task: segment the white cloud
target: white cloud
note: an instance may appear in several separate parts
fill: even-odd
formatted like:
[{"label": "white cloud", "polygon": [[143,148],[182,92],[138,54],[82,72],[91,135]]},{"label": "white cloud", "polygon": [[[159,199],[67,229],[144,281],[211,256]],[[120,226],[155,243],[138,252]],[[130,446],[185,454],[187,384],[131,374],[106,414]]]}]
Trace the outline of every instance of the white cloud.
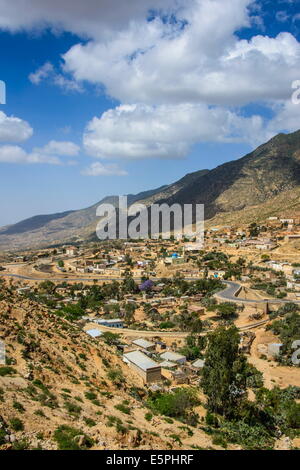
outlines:
[{"label": "white cloud", "polygon": [[[42,28],[49,26],[55,29],[67,30],[91,38],[87,43],[74,45],[64,56],[64,72],[72,72],[75,81],[62,73],[55,72],[49,61],[29,76],[34,83],[40,83],[41,79],[49,78],[60,87],[70,90],[81,90],[81,80],[103,85],[110,95],[124,103],[142,102],[152,104],[194,102],[224,105],[242,104],[259,100],[278,100],[287,99],[291,82],[297,74],[300,55],[300,45],[290,33],[283,33],[274,38],[266,36],[258,36],[247,41],[241,41],[235,33],[241,28],[249,26],[252,20],[248,8],[256,5],[255,0],[132,0],[126,3],[115,0],[54,0],[50,3],[45,0],[25,0],[15,0],[12,5],[11,0],[0,0],[1,15],[0,27],[12,30]],[[149,9],[160,10],[165,14],[164,19],[157,15],[153,21],[147,21]],[[172,21],[166,20],[168,14]]]},{"label": "white cloud", "polygon": [[40,149],[38,149],[41,153],[49,155],[68,156],[73,157],[78,155],[80,150],[80,147],[72,142],[66,141],[58,141],[52,140]]},{"label": "white cloud", "polygon": [[184,28],[181,23],[167,23],[158,18],[151,22],[143,21],[133,22],[125,29],[119,31],[108,41],[102,41],[97,38],[86,43],[73,46],[63,57],[65,62],[64,70],[73,73],[76,80],[86,80],[96,84],[104,84],[109,95],[123,102],[142,102],[152,104],[194,102],[203,102],[207,104],[232,105],[239,105],[258,100],[275,100],[288,99],[291,83],[298,74],[300,54],[300,43],[289,33],[281,33],[275,38],[260,35],[249,40],[240,40],[235,31],[250,24],[247,8],[252,0],[197,0],[186,3],[179,16],[188,22]]},{"label": "white cloud", "polygon": [[19,118],[11,116],[11,117],[7,116],[4,112],[0,111],[0,142],[14,142],[16,143],[24,141],[31,137],[33,133],[33,130],[29,124],[25,121]]},{"label": "white cloud", "polygon": [[269,129],[272,135],[282,131],[290,132],[298,130],[300,126],[300,104],[297,105],[292,103],[291,99],[290,101],[279,103],[273,104],[274,117],[268,124]]},{"label": "white cloud", "polygon": [[[298,118],[298,111],[290,106],[291,83],[299,78],[300,44],[292,34],[285,32],[273,38],[263,34],[242,41],[235,32],[254,23],[264,26],[255,0],[133,0],[126,2],[115,0],[51,0],[25,0],[15,0],[13,5],[9,0],[0,0],[0,28],[14,30],[50,27],[56,30],[66,30],[81,35],[86,41],[75,45],[63,55],[62,70],[58,72],[49,62],[30,75],[31,82],[38,84],[45,79],[65,90],[81,91],[83,81],[103,85],[108,94],[123,104],[91,120],[86,127],[83,140],[87,153],[94,157],[106,159],[179,158],[186,156],[194,144],[208,141],[261,143],[282,129],[293,130]],[[257,115],[243,117],[241,106],[259,102],[273,110],[274,117],[268,121]],[[84,171],[101,174],[109,168],[99,164]],[[160,10],[160,15],[154,13],[152,21],[146,20],[149,8]],[[249,8],[256,13],[255,17],[250,17]],[[278,18],[284,20],[284,15],[278,11]]]},{"label": "white cloud", "polygon": [[61,88],[65,91],[71,91],[82,92],[83,90],[82,85],[76,81],[67,77],[62,74],[56,72],[53,66],[50,62],[46,62],[34,72],[29,75],[29,79],[33,84],[38,85],[43,81],[47,80],[51,83]]},{"label": "white cloud", "polygon": [[47,62],[40,67],[33,73],[32,72],[29,76],[30,81],[35,84],[37,85],[40,84],[41,81],[47,78],[52,74],[54,69],[52,64],[49,62]]},{"label": "white cloud", "polygon": [[[37,147],[33,148],[31,152],[28,152],[19,146],[15,145],[6,145],[0,146],[0,162],[12,163],[35,164],[45,164],[62,165],[63,163],[59,157],[62,156],[73,157],[78,155],[80,148],[72,142],[65,142],[51,141],[43,147],[39,148]],[[77,164],[72,159],[65,164]]]},{"label": "white cloud", "polygon": [[283,10],[281,11],[277,11],[276,14],[276,20],[280,22],[286,22],[290,17],[291,16],[287,13],[288,12]]},{"label": "white cloud", "polygon": [[[132,0],[125,2],[118,0],[71,0],[32,0],[0,0],[0,7],[1,11],[0,22],[0,28],[6,29],[13,32],[23,30],[42,29],[49,26],[55,31],[66,30],[81,35],[91,37],[104,37],[110,34],[112,30],[118,30],[128,25],[131,21],[144,19],[149,9],[154,8],[166,8],[170,5],[174,5],[174,0]],[[191,0],[185,0],[188,4]]]},{"label": "white cloud", "polygon": [[123,176],[128,175],[126,171],[121,169],[117,164],[109,164],[105,165],[99,162],[94,162],[87,168],[82,171],[82,174],[88,176],[111,176],[115,175],[119,176]]},{"label": "white cloud", "polygon": [[173,159],[186,157],[192,145],[198,142],[249,142],[254,145],[262,142],[269,134],[262,117],[256,116],[247,118],[220,107],[211,107],[201,104],[183,104],[181,105],[163,105],[159,106],[139,105],[123,105],[103,113],[101,117],[95,117],[88,123],[84,135],[83,142],[86,153],[96,158],[109,159],[121,158],[130,159],[157,158]]},{"label": "white cloud", "polygon": [[56,157],[43,155],[37,152],[27,153],[25,150],[18,146],[8,145],[0,146],[0,163],[13,163],[26,164],[41,163],[56,164],[56,165],[60,164],[60,160]]}]

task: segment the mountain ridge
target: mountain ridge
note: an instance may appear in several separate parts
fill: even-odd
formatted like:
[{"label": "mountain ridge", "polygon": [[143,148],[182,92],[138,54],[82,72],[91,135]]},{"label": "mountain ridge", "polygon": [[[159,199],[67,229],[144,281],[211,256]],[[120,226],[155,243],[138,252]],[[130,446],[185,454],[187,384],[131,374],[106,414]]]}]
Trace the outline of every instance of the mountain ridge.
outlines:
[{"label": "mountain ridge", "polygon": [[[241,219],[249,221],[254,217],[251,208],[256,208],[255,216],[259,218],[259,213],[265,217],[272,208],[272,214],[276,208],[272,207],[271,201],[279,201],[278,210],[283,211],[288,209],[289,203],[293,199],[293,207],[298,207],[298,198],[294,201],[293,191],[297,193],[300,188],[300,130],[290,134],[278,134],[246,155],[238,159],[224,163],[211,170],[199,170],[188,174],[173,183],[136,194],[128,194],[128,205],[136,202],[143,203],[148,207],[154,203],[171,205],[175,203],[186,204],[200,203],[205,205],[205,219],[217,223],[219,219],[234,220],[238,222],[236,215],[240,213]],[[118,196],[107,196],[100,201],[84,209],[54,214],[35,216],[12,225],[0,228],[0,250],[11,250],[46,246],[59,243],[73,243],[91,239],[98,221],[96,217],[96,207],[102,203],[110,203],[117,207],[118,203]]]}]

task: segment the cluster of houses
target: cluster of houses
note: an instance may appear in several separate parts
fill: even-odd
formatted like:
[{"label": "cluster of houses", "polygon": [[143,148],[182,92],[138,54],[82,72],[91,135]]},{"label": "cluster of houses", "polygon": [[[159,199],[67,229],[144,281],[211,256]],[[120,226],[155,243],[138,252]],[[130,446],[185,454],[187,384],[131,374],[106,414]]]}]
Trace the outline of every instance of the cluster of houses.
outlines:
[{"label": "cluster of houses", "polygon": [[185,356],[176,352],[167,349],[166,344],[160,341],[154,342],[141,338],[132,341],[131,345],[125,346],[123,356],[123,361],[137,373],[142,379],[145,384],[150,384],[156,382],[160,382],[164,379],[169,379],[173,381],[177,384],[188,383],[194,378],[196,378],[199,371],[204,365],[204,360],[198,359],[189,364]]}]

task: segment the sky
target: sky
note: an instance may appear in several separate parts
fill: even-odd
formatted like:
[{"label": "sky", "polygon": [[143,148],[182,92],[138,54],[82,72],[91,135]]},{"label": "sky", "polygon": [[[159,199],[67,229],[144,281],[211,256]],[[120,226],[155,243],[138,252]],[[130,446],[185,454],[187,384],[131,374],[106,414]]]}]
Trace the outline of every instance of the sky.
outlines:
[{"label": "sky", "polygon": [[173,182],[190,172],[205,168],[211,169],[227,161],[241,157],[280,132],[291,132],[300,129],[300,104],[291,98],[300,87],[300,0],[126,0],[51,0],[0,0],[0,79],[6,84],[6,101],[0,105],[0,226],[10,224],[34,215],[84,208],[101,200],[105,195],[135,193]]}]

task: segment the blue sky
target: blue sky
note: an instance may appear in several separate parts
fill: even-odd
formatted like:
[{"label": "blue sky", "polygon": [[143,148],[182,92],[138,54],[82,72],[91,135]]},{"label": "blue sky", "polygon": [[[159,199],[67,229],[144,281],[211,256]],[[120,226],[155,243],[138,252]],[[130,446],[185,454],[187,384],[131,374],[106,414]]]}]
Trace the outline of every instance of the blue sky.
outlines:
[{"label": "blue sky", "polygon": [[205,168],[211,168],[241,156],[280,131],[289,132],[299,128],[299,107],[291,103],[291,82],[300,79],[300,1],[198,0],[175,1],[171,0],[130,0],[130,7],[122,9],[115,0],[88,0],[84,2],[65,0],[49,2],[33,0],[26,1],[26,15],[23,0],[15,0],[15,9],[5,0],[0,0],[1,80],[5,81],[7,88],[6,105],[0,105],[3,114],[0,120],[0,194],[1,198],[0,225],[12,223],[36,214],[57,212],[85,207],[110,194],[134,193],[172,182],[189,172]]}]

